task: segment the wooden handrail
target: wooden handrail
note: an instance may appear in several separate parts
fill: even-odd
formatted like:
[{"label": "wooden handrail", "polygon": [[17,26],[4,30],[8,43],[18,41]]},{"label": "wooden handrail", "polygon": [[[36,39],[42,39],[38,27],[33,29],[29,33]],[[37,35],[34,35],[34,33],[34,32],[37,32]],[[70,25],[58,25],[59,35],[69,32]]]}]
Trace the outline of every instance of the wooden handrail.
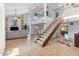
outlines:
[{"label": "wooden handrail", "polygon": [[[58,22],[56,25],[54,29],[52,29],[52,32],[48,36],[45,41],[44,41],[42,47],[46,46],[46,44],[47,44],[58,28],[59,28],[59,27],[62,24],[62,18],[58,19],[54,21],[57,21]],[[59,21],[59,22],[58,21]]]},{"label": "wooden handrail", "polygon": [[48,31],[46,30],[49,29],[52,25],[52,24],[58,20],[59,19],[61,19],[61,17],[58,17],[53,21],[51,23],[44,31]]},{"label": "wooden handrail", "polygon": [[61,19],[61,17],[57,17],[54,21],[52,21],[50,25],[39,35],[37,36],[39,37],[41,35],[51,27],[53,23],[60,19]]}]

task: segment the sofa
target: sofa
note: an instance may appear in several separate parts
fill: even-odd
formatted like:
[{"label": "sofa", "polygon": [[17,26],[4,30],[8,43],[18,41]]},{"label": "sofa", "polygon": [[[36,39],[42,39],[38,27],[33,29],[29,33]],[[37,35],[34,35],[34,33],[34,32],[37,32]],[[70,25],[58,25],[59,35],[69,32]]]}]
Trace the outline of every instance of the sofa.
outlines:
[{"label": "sofa", "polygon": [[6,39],[10,39],[21,38],[27,37],[27,32],[25,31],[6,31]]}]

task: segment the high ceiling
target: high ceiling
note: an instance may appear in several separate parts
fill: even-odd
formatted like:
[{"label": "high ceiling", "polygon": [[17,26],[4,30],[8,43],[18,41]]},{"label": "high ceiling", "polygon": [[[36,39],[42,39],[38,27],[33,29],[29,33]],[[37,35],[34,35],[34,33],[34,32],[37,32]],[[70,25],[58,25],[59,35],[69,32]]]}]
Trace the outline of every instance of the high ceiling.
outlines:
[{"label": "high ceiling", "polygon": [[47,5],[47,9],[50,10],[54,10],[59,8],[65,5],[63,4],[65,3],[48,3]]},{"label": "high ceiling", "polygon": [[41,4],[35,8],[34,11],[34,12],[39,13],[43,12],[44,10],[44,4]]},{"label": "high ceiling", "polygon": [[[18,15],[20,15],[25,14],[28,10],[28,9],[36,7],[36,6],[40,4],[34,3],[6,3],[5,5],[4,3],[5,9],[5,14],[6,16],[10,16],[15,15],[15,13]],[[17,12],[14,11],[16,10]]]},{"label": "high ceiling", "polygon": [[[30,9],[35,8],[35,12],[40,12],[44,10],[44,4],[42,3],[6,3],[5,5],[4,3],[5,9],[5,16],[11,16],[16,15],[14,14],[21,15],[27,13],[27,12],[30,8],[32,8]],[[48,3],[47,6],[49,9],[49,10],[53,10],[58,8],[62,6],[64,4],[60,3]],[[16,13],[15,11],[16,9]]]}]

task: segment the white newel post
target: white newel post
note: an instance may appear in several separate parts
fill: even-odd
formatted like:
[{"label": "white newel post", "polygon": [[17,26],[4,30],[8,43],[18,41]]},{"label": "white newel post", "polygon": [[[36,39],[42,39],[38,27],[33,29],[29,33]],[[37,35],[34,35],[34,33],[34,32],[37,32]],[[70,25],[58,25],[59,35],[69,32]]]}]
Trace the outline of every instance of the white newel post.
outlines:
[{"label": "white newel post", "polygon": [[32,15],[32,11],[33,10],[29,9],[28,14],[28,24],[29,28],[28,37],[28,41],[31,41],[31,23]]},{"label": "white newel post", "polygon": [[46,12],[47,8],[46,7],[46,2],[44,5],[44,31],[46,27]]}]

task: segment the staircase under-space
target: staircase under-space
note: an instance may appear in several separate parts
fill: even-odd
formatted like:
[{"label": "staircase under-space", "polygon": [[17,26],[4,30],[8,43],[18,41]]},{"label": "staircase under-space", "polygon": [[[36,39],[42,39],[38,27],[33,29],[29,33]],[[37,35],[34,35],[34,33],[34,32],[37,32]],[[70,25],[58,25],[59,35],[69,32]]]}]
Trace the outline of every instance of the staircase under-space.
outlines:
[{"label": "staircase under-space", "polygon": [[36,37],[35,42],[41,45],[42,47],[46,46],[46,45],[54,34],[58,28],[59,28],[63,21],[61,17],[56,18],[47,28],[46,28],[42,34]]}]

